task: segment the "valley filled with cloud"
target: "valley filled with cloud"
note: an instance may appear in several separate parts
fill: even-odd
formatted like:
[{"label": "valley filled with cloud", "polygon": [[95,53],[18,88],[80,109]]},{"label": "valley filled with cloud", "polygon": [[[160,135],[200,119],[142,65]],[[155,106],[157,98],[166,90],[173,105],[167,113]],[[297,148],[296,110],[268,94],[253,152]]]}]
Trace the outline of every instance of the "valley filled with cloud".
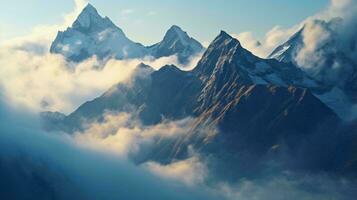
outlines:
[{"label": "valley filled with cloud", "polygon": [[[132,41],[107,17],[102,17],[94,6],[83,0],[75,0],[73,11],[62,16],[62,23],[34,27],[31,34],[6,40],[0,44],[0,199],[178,199],[277,200],[282,199],[301,200],[352,200],[357,194],[357,133],[356,129],[357,65],[356,55],[357,43],[357,4],[354,0],[332,1],[320,12],[289,28],[273,27],[260,42],[252,32],[234,33],[229,34],[223,31],[207,46],[202,45],[181,28],[175,25],[168,30],[162,41],[149,47]],[[123,10],[122,15],[132,14],[133,10]]]}]

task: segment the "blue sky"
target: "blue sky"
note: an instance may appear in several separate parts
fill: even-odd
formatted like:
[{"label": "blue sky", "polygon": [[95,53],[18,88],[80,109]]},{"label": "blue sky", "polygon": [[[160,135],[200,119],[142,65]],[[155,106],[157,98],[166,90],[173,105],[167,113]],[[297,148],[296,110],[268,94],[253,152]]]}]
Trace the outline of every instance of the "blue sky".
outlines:
[{"label": "blue sky", "polygon": [[[307,17],[310,16],[327,7],[329,0],[248,0],[150,0],[89,0],[98,10],[103,15],[109,16],[118,26],[122,28],[131,39],[147,45],[157,42],[162,38],[164,33],[172,24],[176,24],[180,26],[202,42],[209,42],[222,30],[232,33],[238,33],[248,31],[253,32],[256,37],[262,38],[266,32],[276,25],[288,28],[300,22]],[[50,1],[46,0],[0,0],[2,10],[0,13],[0,37],[2,40],[16,36],[24,35],[30,32],[33,27],[37,25],[60,23],[63,15],[73,10],[74,4],[73,0]]]}]

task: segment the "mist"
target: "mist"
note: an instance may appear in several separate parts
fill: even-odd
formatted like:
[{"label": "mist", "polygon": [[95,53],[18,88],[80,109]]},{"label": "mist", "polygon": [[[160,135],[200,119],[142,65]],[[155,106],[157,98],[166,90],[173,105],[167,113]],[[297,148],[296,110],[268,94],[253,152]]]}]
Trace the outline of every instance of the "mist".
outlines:
[{"label": "mist", "polygon": [[67,135],[55,134],[51,134],[41,131],[39,124],[34,115],[30,112],[19,112],[6,108],[3,102],[0,111],[1,120],[0,140],[1,148],[0,157],[2,178],[0,182],[1,188],[0,193],[2,198],[21,199],[66,199],[75,197],[78,199],[204,199],[213,199],[210,195],[205,193],[204,190],[193,187],[189,188],[174,182],[164,181],[150,174],[147,170],[133,165],[123,159],[112,154],[108,154],[79,146],[74,140]]},{"label": "mist", "polygon": [[[284,164],[294,161],[305,161],[302,165],[308,163],[311,159],[333,161],[329,156],[321,158],[316,152],[324,151],[325,143],[336,144],[326,133],[319,133],[305,140],[322,139],[324,144],[319,146],[306,142],[305,152],[295,158],[284,158],[289,153],[282,151],[281,163],[263,159],[264,165],[259,166],[256,176],[251,177],[236,169],[239,179],[233,181],[217,176],[216,172],[225,172],[223,159],[212,159],[213,155],[200,153],[198,149],[189,148],[189,157],[182,160],[173,160],[168,163],[142,158],[156,150],[155,145],[162,140],[175,140],[186,135],[191,129],[196,119],[191,116],[178,120],[163,119],[161,123],[145,127],[132,113],[105,113],[103,120],[88,122],[83,130],[71,134],[63,132],[46,132],[43,128],[38,113],[44,111],[58,111],[68,114],[75,110],[79,105],[100,95],[117,83],[130,84],[137,65],[143,62],[158,70],[166,64],[174,64],[186,71],[193,69],[202,55],[197,55],[185,66],[180,65],[176,55],[157,59],[149,58],[125,60],[112,59],[103,61],[93,57],[79,63],[68,62],[62,55],[49,54],[49,45],[57,31],[69,25],[85,5],[87,1],[75,0],[76,6],[73,12],[65,15],[62,24],[51,26],[43,25],[35,28],[31,35],[10,40],[0,45],[0,177],[0,196],[5,199],[147,199],[180,199],[194,199],[263,200],[267,199],[316,200],[353,200],[357,193],[357,182],[323,171],[315,172],[285,168]],[[353,0],[332,0],[329,8],[297,25],[287,29],[277,26],[267,33],[262,43],[255,39],[253,33],[247,32],[235,35],[243,45],[261,57],[265,57],[278,45],[306,24],[304,32],[304,46],[297,55],[296,60],[302,67],[313,74],[331,68],[330,73],[320,79],[336,82],[340,80],[340,74],[351,71],[356,66],[346,65],[337,59],[333,61],[333,65],[326,65],[326,58],[330,53],[344,52],[352,62],[357,63],[356,51],[357,47],[356,4]],[[239,166],[245,164],[244,152],[238,155]],[[309,154],[309,159],[301,156]],[[335,149],[331,148],[326,155]]]}]

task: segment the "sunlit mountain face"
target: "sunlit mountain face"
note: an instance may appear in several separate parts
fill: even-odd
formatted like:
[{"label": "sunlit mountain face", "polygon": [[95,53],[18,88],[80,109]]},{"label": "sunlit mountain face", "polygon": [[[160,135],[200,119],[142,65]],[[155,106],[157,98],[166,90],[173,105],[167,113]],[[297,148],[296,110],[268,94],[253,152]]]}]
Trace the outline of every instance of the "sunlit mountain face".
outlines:
[{"label": "sunlit mountain face", "polygon": [[[64,15],[63,23],[39,26],[29,35],[13,38],[0,43],[0,198],[18,200],[61,199],[195,200],[199,199],[262,200],[290,199],[295,200],[354,200],[357,195],[357,59],[357,3],[351,0],[339,1],[331,0],[319,11],[287,29],[274,27],[259,41],[249,32],[230,32],[218,29],[210,42],[205,42],[195,33],[175,25],[168,26],[158,42],[143,44],[131,38],[117,20],[102,16],[106,9],[100,10],[94,6],[117,5],[110,1],[97,2],[75,1],[76,7],[72,13]],[[191,15],[188,6],[187,10],[177,9],[173,12],[160,12],[157,23],[177,15],[183,17]],[[123,22],[130,15],[142,16],[130,9],[121,12]],[[203,11],[218,4],[208,1],[201,5]],[[163,2],[140,2],[141,6],[163,5]],[[202,28],[216,23],[202,19]],[[157,12],[148,12],[145,17],[156,16]],[[230,11],[219,13],[223,20]],[[142,30],[141,37],[149,37],[146,30]],[[315,5],[301,1],[307,7]],[[232,7],[238,4],[226,1]],[[250,18],[256,17],[252,10]],[[241,5],[248,5],[242,0]]]}]

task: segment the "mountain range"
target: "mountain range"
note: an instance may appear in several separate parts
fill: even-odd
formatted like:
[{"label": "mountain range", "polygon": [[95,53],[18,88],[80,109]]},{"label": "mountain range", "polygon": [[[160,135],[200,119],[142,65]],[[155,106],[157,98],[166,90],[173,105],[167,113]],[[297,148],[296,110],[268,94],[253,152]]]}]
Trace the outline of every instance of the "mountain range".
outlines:
[{"label": "mountain range", "polygon": [[[211,42],[194,69],[186,72],[173,65],[167,65],[157,70],[143,63],[138,65],[129,83],[117,83],[102,95],[83,104],[68,115],[50,112],[42,113],[46,129],[64,131],[68,133],[77,133],[85,130],[88,123],[103,121],[106,112],[117,113],[125,112],[131,114],[140,121],[143,126],[156,125],[168,120],[174,121],[188,118],[192,119],[192,125],[186,133],[173,139],[158,138],[154,146],[136,155],[132,155],[132,159],[138,164],[149,161],[155,161],[165,164],[189,158],[193,150],[209,160],[219,161],[208,167],[213,173],[225,180],[237,180],[243,177],[253,177],[265,170],[301,170],[349,174],[356,175],[357,135],[354,130],[355,122],[345,122],[344,116],[350,108],[350,99],[344,86],[329,84],[303,68],[295,59],[298,52],[304,44],[304,27],[286,42],[275,49],[267,59],[258,57],[243,47],[239,41],[223,31]],[[167,33],[163,41],[150,47],[126,41],[136,47],[149,50],[154,58],[176,54],[184,62],[189,57],[204,49],[199,43],[192,40],[177,26],[173,26]],[[81,32],[85,38],[92,37],[93,33],[97,33],[109,24],[120,38],[126,38],[120,29],[116,27],[106,18],[98,17],[94,8],[88,5],[72,27],[58,36],[52,46],[59,47],[59,41],[63,40],[61,35],[73,32]],[[98,48],[92,55],[102,55],[104,59],[108,54],[98,52],[117,52],[112,49]],[[86,21],[88,13],[104,21],[97,23]],[[117,53],[118,59],[126,58]],[[278,163],[275,169],[271,163]],[[99,44],[107,44],[105,39]],[[76,53],[84,51],[76,49]],[[321,24],[328,26],[327,22]]]},{"label": "mountain range", "polygon": [[[47,128],[53,130],[63,130],[70,133],[81,131],[85,129],[84,123],[102,121],[106,112],[126,112],[134,114],[145,127],[158,124],[165,120],[178,120],[192,117],[194,121],[190,131],[173,140],[164,138],[158,139],[153,148],[145,152],[146,156],[132,157],[138,163],[152,160],[166,164],[176,160],[188,159],[191,147],[201,154],[213,159],[219,160],[220,165],[212,167],[220,177],[231,179],[244,176],[253,176],[258,171],[266,168],[267,163],[276,162],[283,162],[283,166],[311,170],[319,169],[329,171],[338,172],[346,168],[346,163],[353,162],[353,156],[345,155],[336,155],[332,150],[320,151],[316,154],[316,149],[327,149],[332,146],[339,147],[343,153],[355,143],[345,143],[335,139],[339,133],[339,126],[341,119],[334,110],[321,101],[316,93],[323,94],[325,90],[320,81],[316,80],[293,63],[273,58],[267,59],[259,58],[241,46],[240,42],[222,30],[206,50],[195,68],[190,71],[183,71],[173,65],[165,65],[157,71],[143,63],[138,66],[130,83],[120,83],[115,85],[99,97],[85,103],[68,116],[58,113],[47,112],[42,114]],[[170,36],[165,37],[164,42],[148,48],[166,52],[166,42],[173,41]],[[180,29],[175,26],[167,33],[176,32]],[[288,48],[281,46],[279,52]],[[349,167],[349,171],[353,171],[354,167]],[[294,38],[298,40],[298,33]],[[218,170],[223,168],[227,170]]]},{"label": "mountain range", "polygon": [[191,58],[201,53],[205,49],[198,41],[191,37],[179,27],[175,25],[170,28],[165,35],[163,40],[156,44],[149,46],[145,46],[129,39],[122,30],[118,27],[107,17],[101,17],[96,9],[89,3],[83,10],[75,21],[72,26],[63,32],[58,32],[56,39],[52,44],[50,49],[50,53],[61,54],[70,61],[79,62],[96,55],[98,59],[104,60],[112,58],[123,60],[121,59],[146,58],[144,57],[157,58],[172,56],[176,55],[180,63],[185,64],[190,61]]}]

